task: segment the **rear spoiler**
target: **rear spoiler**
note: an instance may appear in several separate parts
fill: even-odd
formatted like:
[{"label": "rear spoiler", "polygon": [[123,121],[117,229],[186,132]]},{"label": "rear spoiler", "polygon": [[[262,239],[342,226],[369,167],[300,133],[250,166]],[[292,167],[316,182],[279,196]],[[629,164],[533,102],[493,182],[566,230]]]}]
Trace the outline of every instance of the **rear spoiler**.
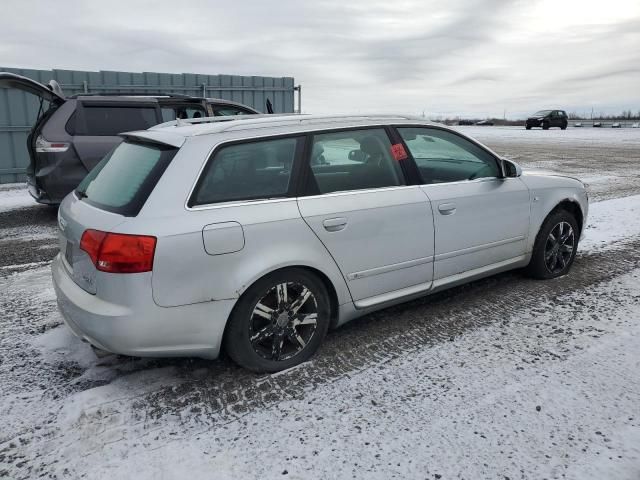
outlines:
[{"label": "rear spoiler", "polygon": [[184,136],[176,134],[172,132],[164,130],[164,131],[145,130],[143,131],[137,131],[121,133],[120,136],[125,139],[138,140],[179,148],[184,144],[186,140]]}]

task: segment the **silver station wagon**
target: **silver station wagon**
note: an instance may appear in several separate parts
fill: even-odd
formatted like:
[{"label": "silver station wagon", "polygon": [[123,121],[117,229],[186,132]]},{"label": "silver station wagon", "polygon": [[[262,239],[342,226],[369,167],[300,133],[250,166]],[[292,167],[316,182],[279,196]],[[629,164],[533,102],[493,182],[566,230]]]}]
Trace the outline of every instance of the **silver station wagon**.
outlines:
[{"label": "silver station wagon", "polygon": [[584,185],[577,180],[556,175],[531,174],[455,130],[406,116],[290,116],[221,120],[213,118],[171,122],[147,130],[123,134],[125,141],[106,156],[59,208],[60,252],[52,264],[53,279],[61,312],[72,332],[101,350],[133,356],[196,356],[216,358],[222,349],[239,364],[254,371],[278,371],[306,361],[318,349],[328,329],[375,310],[491,274],[522,267],[535,278],[553,278],[565,274],[571,266],[586,219],[588,203]]}]

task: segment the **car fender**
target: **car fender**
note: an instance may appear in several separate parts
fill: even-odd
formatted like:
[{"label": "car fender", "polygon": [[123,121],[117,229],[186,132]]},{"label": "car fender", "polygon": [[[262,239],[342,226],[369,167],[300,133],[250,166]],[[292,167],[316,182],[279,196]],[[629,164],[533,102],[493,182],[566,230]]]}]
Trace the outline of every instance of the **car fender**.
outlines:
[{"label": "car fender", "polygon": [[586,223],[588,208],[588,200],[584,186],[579,180],[567,177],[550,175],[526,173],[521,177],[530,190],[531,203],[530,226],[530,232],[527,244],[527,254],[532,251],[538,233],[545,219],[554,209],[564,202],[569,202],[577,206],[580,210],[582,218],[582,231]]}]

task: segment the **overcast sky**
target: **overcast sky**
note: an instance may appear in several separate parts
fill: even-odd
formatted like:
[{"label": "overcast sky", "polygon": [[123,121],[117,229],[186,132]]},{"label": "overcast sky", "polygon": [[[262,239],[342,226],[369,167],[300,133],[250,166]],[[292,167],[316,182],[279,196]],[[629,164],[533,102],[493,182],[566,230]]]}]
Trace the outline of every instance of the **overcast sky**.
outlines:
[{"label": "overcast sky", "polygon": [[310,113],[343,112],[390,112],[450,116],[500,116],[515,117],[546,107],[558,107],[577,112],[617,112],[624,109],[640,110],[640,0],[535,0],[519,1],[497,0],[320,0],[308,2],[290,0],[184,1],[152,0],[56,1],[5,0],[0,18],[0,65],[8,67],[143,71],[282,76],[293,76],[303,87],[303,109]]}]

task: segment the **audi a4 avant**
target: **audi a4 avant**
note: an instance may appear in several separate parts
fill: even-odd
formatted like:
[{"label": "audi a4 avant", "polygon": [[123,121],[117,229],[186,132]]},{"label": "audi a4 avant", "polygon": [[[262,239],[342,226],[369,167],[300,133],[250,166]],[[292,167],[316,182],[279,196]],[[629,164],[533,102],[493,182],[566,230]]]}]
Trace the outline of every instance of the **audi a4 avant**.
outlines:
[{"label": "audi a4 avant", "polygon": [[217,357],[222,349],[239,364],[254,371],[279,371],[309,359],[318,348],[328,330],[369,312],[497,272],[524,267],[534,278],[549,279],[569,272],[587,216],[587,194],[581,181],[557,175],[523,173],[519,166],[453,129],[404,116],[292,116],[224,120],[202,119],[167,123],[148,130],[123,134],[124,141],[98,164],[59,208],[60,251],[51,268],[60,309],[68,326],[78,336],[105,351],[134,356],[186,356]]}]

